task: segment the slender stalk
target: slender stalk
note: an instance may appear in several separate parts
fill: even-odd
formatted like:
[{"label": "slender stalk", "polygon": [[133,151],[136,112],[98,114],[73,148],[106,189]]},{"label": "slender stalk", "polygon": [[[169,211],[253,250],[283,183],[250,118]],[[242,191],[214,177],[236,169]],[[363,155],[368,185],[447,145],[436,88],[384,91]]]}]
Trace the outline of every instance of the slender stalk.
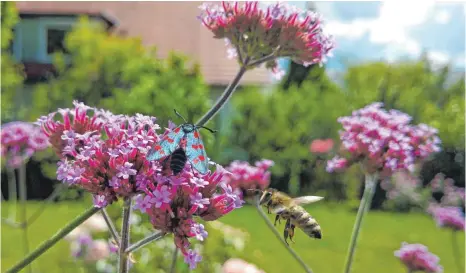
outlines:
[{"label": "slender stalk", "polygon": [[172,258],[172,260],[169,273],[175,273],[176,269],[176,264],[178,253],[178,249],[179,248],[175,247]]},{"label": "slender stalk", "polygon": [[125,251],[129,244],[130,240],[130,225],[131,205],[131,201],[132,201],[130,197],[124,197],[123,214],[121,233],[121,238],[119,252],[119,260],[118,273],[128,273],[129,267],[129,261],[127,253]]},{"label": "slender stalk", "polygon": [[[29,252],[29,246],[28,229],[26,224],[27,220],[27,190],[26,167],[26,163],[23,163],[19,168],[19,193],[21,209],[21,224],[20,226],[23,233],[23,245],[24,255],[27,255]],[[27,267],[28,272],[32,272],[32,266],[31,264]]]},{"label": "slender stalk", "polygon": [[307,273],[312,273],[312,271],[306,264],[299,256],[284,240],[280,234],[275,228],[271,221],[269,220],[267,216],[260,207],[258,198],[256,196],[256,199],[254,203],[257,210],[266,223],[268,227],[274,234],[277,238],[290,253],[294,258],[303,268]]},{"label": "slender stalk", "polygon": [[[16,215],[17,195],[16,177],[15,170],[13,169],[7,168],[7,174],[9,186],[8,184],[8,190],[9,194],[8,195],[8,199],[10,203],[9,216],[7,217],[13,221],[16,221]],[[14,201],[14,202],[11,201],[15,200]]]},{"label": "slender stalk", "polygon": [[252,62],[247,66],[253,68],[265,62],[270,61],[276,58],[276,57],[275,53],[272,53],[272,54],[265,56],[255,61]]},{"label": "slender stalk", "polygon": [[107,212],[105,208],[103,209],[102,209],[101,213],[110,231],[110,232],[118,247],[120,246],[120,237],[113,222]]},{"label": "slender stalk", "polygon": [[237,85],[238,87],[239,82],[246,71],[248,66],[249,58],[245,57],[243,65],[240,68],[237,74],[230,84],[226,88],[221,96],[210,110],[195,124],[198,126],[204,126],[209,120],[213,118],[229,99],[236,89]]},{"label": "slender stalk", "polygon": [[456,237],[457,232],[458,231],[454,230],[452,232],[452,243],[453,257],[455,261],[457,267],[458,273],[460,273],[465,272],[462,263],[462,259],[460,253],[458,244],[457,239],[457,235]]},{"label": "slender stalk", "polygon": [[4,273],[11,273],[18,272],[33,261],[44,253],[54,245],[62,239],[69,233],[86,220],[94,214],[100,210],[100,208],[92,207],[77,217],[60,230],[50,238],[44,242],[22,260]]},{"label": "slender stalk", "polygon": [[366,174],[365,179],[365,187],[361,202],[358,211],[352,233],[348,253],[346,259],[344,272],[349,273],[351,268],[352,263],[355,252],[357,240],[359,235],[362,221],[364,216],[369,209],[372,199],[374,195],[376,186],[377,174]]},{"label": "slender stalk", "polygon": [[28,219],[26,223],[22,223],[24,224],[28,226],[29,226],[34,223],[45,210],[49,202],[53,201],[61,192],[61,190],[65,187],[63,184],[59,184],[54,190],[49,197],[42,202],[41,207],[38,208]]},{"label": "slender stalk", "polygon": [[158,233],[154,233],[144,238],[128,247],[124,252],[128,254],[136,251],[150,243],[150,242],[158,240],[164,237],[167,234],[164,232],[160,232]]},{"label": "slender stalk", "polygon": [[18,223],[10,219],[6,218],[3,218],[1,219],[2,223],[6,224],[14,228],[18,228],[22,226],[22,223]]}]

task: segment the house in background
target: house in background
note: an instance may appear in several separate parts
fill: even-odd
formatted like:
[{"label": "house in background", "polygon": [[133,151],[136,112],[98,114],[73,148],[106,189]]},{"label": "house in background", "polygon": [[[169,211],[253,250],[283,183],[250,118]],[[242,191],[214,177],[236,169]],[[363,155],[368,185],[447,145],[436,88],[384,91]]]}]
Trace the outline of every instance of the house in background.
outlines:
[{"label": "house in background", "polygon": [[[225,41],[212,38],[212,33],[205,28],[196,17],[201,13],[198,7],[203,2],[116,2],[83,2],[25,1],[16,3],[20,17],[20,21],[15,30],[15,38],[13,44],[13,52],[16,59],[24,64],[28,80],[33,82],[52,69],[52,60],[51,55],[58,50],[63,50],[63,42],[65,35],[77,21],[79,16],[84,15],[95,21],[103,23],[107,26],[108,31],[120,35],[135,37],[139,37],[144,45],[157,47],[158,57],[165,58],[171,50],[185,54],[200,64],[201,71],[206,82],[213,87],[225,87],[234,76],[239,68],[235,60],[226,59]],[[263,67],[249,72],[242,79],[242,84],[262,85],[271,83],[272,79],[267,71]]]},{"label": "house in background", "polygon": [[[123,1],[97,2],[27,1],[15,2],[21,19],[15,29],[15,37],[13,43],[13,53],[18,62],[24,63],[26,78],[25,87],[18,96],[23,100],[28,101],[35,83],[47,80],[53,71],[52,54],[57,51],[64,51],[64,38],[66,34],[78,20],[80,16],[84,15],[94,22],[103,23],[109,32],[119,35],[140,38],[144,46],[156,46],[158,58],[166,58],[171,50],[187,55],[191,60],[199,63],[204,80],[211,88],[212,99],[216,99],[233,78],[239,69],[237,62],[226,58],[227,54],[224,40],[214,39],[212,33],[203,26],[197,17],[200,13],[199,7],[203,2],[181,2]],[[245,74],[240,85],[270,85],[274,80],[270,73],[264,68],[257,68]],[[223,120],[228,119],[230,108],[227,104],[225,111],[221,111],[219,119]]]}]

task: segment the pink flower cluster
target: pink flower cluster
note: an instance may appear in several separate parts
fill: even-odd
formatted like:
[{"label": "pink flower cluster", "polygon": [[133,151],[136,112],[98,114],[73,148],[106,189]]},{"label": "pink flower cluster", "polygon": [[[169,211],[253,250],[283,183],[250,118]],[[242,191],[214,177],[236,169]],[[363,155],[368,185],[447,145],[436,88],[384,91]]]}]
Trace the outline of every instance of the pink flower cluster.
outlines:
[{"label": "pink flower cluster", "polygon": [[443,267],[439,265],[439,257],[429,252],[427,247],[421,244],[409,244],[404,242],[399,250],[395,251],[395,256],[399,258],[405,265],[411,271],[421,271],[431,273],[439,273],[443,272]]},{"label": "pink flower cluster", "polygon": [[13,168],[17,168],[22,164],[37,151],[46,149],[49,145],[47,136],[43,134],[40,128],[31,123],[25,122],[18,121],[5,124],[1,127],[1,155],[6,158],[7,166]]},{"label": "pink flower cluster", "polygon": [[71,255],[75,258],[83,259],[86,262],[96,262],[105,259],[109,257],[111,253],[118,253],[118,247],[112,243],[102,239],[98,239],[94,240],[90,235],[86,234],[81,234],[74,238],[71,242]]},{"label": "pink flower cluster", "polygon": [[188,238],[195,237],[202,241],[207,235],[203,225],[195,221],[193,217],[197,216],[207,221],[215,220],[241,206],[242,200],[224,183],[225,171],[219,164],[216,171],[201,175],[187,163],[183,171],[177,176],[165,176],[162,172],[162,161],[147,161],[146,155],[152,146],[174,128],[173,124],[160,136],[155,131],[161,127],[155,123],[155,118],[138,114],[133,117],[113,114],[107,111],[90,107],[74,101],[75,109],[60,109],[61,120],[55,121],[56,112],[40,119],[39,122],[54,148],[61,157],[56,177],[65,183],[78,186],[94,194],[94,202],[97,207],[104,207],[120,197],[129,197],[137,195],[135,208],[149,215],[154,228],[175,235],[175,243],[185,256],[186,261],[193,267],[200,261],[199,255],[188,248],[190,246]]},{"label": "pink flower cluster", "polygon": [[383,176],[388,176],[396,171],[406,169],[412,171],[416,163],[426,158],[433,153],[440,151],[440,140],[437,135],[437,130],[426,125],[422,124],[416,126],[410,124],[411,118],[409,115],[393,109],[388,111],[382,109],[383,103],[373,103],[359,110],[353,112],[352,116],[340,117],[337,121],[343,125],[343,131],[339,132],[342,143],[342,150],[346,155],[342,157],[336,157],[328,162],[326,171],[331,172],[348,167],[352,164],[357,162],[361,162],[368,173],[378,172]]},{"label": "pink flower cluster", "polygon": [[233,56],[238,56],[239,63],[243,63],[247,57],[251,63],[267,56],[272,56],[267,60],[266,67],[278,73],[275,58],[284,57],[290,57],[296,62],[306,65],[324,62],[334,46],[332,38],[324,33],[322,27],[322,21],[319,15],[311,11],[304,11],[284,3],[273,4],[263,9],[258,2],[248,1],[244,2],[224,2],[220,5],[216,4],[203,4],[200,8],[202,12],[198,19],[213,33],[215,38],[227,40],[227,44],[231,46],[228,53]]},{"label": "pink flower cluster", "polygon": [[265,273],[264,271],[260,269],[255,265],[241,259],[235,258],[231,258],[224,263],[221,270],[221,273]]},{"label": "pink flower cluster", "polygon": [[444,194],[441,200],[441,206],[464,206],[465,202],[465,189],[461,187],[454,186],[454,180],[450,178],[446,178],[443,173],[438,173],[430,183],[433,192],[440,192]]},{"label": "pink flower cluster", "polygon": [[329,152],[333,147],[334,143],[332,139],[317,139],[313,141],[312,142],[309,148],[310,152],[318,154],[324,154]]},{"label": "pink flower cluster", "polygon": [[432,214],[436,222],[439,227],[444,227],[459,231],[459,230],[464,231],[465,229],[465,216],[459,207],[447,206],[444,207],[433,204],[431,204],[428,209],[428,212]]},{"label": "pink flower cluster", "polygon": [[263,190],[269,186],[270,182],[270,174],[269,168],[274,165],[274,161],[265,159],[256,162],[255,166],[251,166],[248,162],[240,161],[235,161],[231,162],[229,166],[226,167],[226,170],[232,174],[226,177],[227,183],[234,189],[239,189],[244,197],[246,194],[247,190],[255,189],[259,189]]},{"label": "pink flower cluster", "polygon": [[392,180],[388,179],[384,179],[381,184],[381,186],[387,193],[387,198],[391,200],[397,200],[402,199],[410,203],[414,204],[418,204],[421,200],[421,195],[419,191],[422,185],[422,181],[404,169],[393,174]]},{"label": "pink flower cluster", "polygon": [[59,109],[60,120],[55,120],[57,113],[52,113],[38,120],[50,142],[61,158],[58,163],[57,178],[65,183],[78,186],[94,194],[94,202],[96,206],[103,207],[117,199],[117,196],[130,196],[138,191],[142,191],[145,185],[141,185],[139,177],[150,177],[161,167],[156,163],[149,162],[144,158],[147,151],[158,137],[155,132],[160,126],[154,123],[155,118],[144,116],[139,114],[134,117],[113,114],[107,111],[90,107],[74,101],[75,109]]}]

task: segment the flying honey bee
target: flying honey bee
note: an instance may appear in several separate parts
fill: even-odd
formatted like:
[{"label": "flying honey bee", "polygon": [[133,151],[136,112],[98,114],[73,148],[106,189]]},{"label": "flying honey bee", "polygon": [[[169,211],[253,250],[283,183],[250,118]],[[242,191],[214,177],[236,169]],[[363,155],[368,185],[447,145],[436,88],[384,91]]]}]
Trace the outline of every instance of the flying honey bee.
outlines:
[{"label": "flying honey bee", "polygon": [[322,200],[324,197],[314,196],[306,196],[295,198],[293,198],[275,189],[270,188],[263,191],[259,190],[253,190],[257,193],[260,193],[259,205],[264,205],[267,209],[268,213],[276,214],[274,225],[276,225],[277,221],[280,223],[280,218],[286,220],[286,223],[283,235],[286,243],[288,238],[293,242],[294,230],[296,226],[311,238],[321,239],[322,237],[321,227],[317,222],[301,205],[312,203]]}]

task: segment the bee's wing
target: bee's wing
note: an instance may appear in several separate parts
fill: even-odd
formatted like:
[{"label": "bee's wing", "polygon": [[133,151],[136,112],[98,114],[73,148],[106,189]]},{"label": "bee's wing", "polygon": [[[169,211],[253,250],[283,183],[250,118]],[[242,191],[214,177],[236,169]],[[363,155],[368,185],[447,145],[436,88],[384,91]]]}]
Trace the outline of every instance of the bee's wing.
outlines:
[{"label": "bee's wing", "polygon": [[303,205],[312,203],[317,202],[323,199],[324,199],[324,197],[316,196],[303,196],[301,197],[293,198],[292,201],[297,205]]}]

